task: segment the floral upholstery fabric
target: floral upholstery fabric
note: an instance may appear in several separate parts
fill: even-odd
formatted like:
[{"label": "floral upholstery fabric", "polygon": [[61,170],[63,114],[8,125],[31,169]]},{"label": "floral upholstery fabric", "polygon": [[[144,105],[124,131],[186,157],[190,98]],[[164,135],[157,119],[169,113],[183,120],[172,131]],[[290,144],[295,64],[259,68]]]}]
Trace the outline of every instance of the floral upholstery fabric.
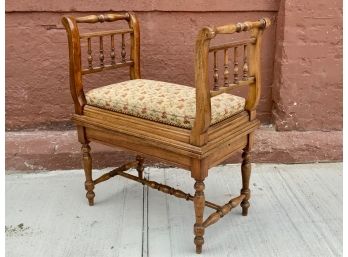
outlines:
[{"label": "floral upholstery fabric", "polygon": [[[196,107],[195,88],[166,82],[141,79],[136,79],[110,85],[91,90],[86,93],[87,104],[101,108],[138,117],[179,127],[188,128],[192,128],[195,120]],[[244,110],[245,102],[244,98],[224,93],[214,97],[211,99],[212,117],[211,124],[215,124],[235,114]]]}]

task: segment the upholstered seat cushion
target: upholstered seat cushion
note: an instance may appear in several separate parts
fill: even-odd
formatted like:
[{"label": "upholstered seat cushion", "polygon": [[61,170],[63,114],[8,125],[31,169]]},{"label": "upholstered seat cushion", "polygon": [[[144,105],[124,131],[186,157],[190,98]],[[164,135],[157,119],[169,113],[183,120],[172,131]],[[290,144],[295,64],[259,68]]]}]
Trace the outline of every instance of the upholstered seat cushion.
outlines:
[{"label": "upholstered seat cushion", "polygon": [[[167,124],[188,129],[192,128],[195,120],[196,107],[195,88],[187,86],[158,81],[141,79],[137,79],[109,85],[91,90],[86,93],[87,104],[101,108],[111,110],[117,112]],[[244,98],[224,93],[220,95],[216,96],[211,99],[212,115],[212,124],[217,123],[235,114],[244,110],[245,102]]]}]

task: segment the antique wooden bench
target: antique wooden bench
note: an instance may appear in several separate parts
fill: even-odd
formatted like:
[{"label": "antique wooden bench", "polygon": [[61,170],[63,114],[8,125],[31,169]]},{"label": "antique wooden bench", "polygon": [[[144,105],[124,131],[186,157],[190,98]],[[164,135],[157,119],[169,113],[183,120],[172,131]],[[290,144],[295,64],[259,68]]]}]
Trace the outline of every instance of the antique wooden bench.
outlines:
[{"label": "antique wooden bench", "polygon": [[[68,35],[70,67],[70,88],[75,107],[73,119],[77,126],[78,140],[82,145],[83,163],[86,179],[85,183],[86,195],[90,205],[94,204],[94,189],[95,185],[117,175],[133,180],[168,194],[188,200],[193,201],[196,221],[194,225],[196,252],[201,253],[204,240],[203,236],[206,228],[215,223],[239,204],[245,217],[248,213],[250,194],[249,183],[251,168],[250,152],[253,142],[254,132],[260,124],[256,116],[256,108],[260,99],[261,83],[260,58],[261,40],[264,29],[270,25],[270,21],[267,17],[254,22],[246,22],[216,27],[205,27],[200,30],[196,40],[195,63],[195,88],[166,82],[141,79],[140,70],[140,48],[139,23],[134,14],[126,12],[78,17],[65,16],[61,19]],[[243,184],[240,194],[222,206],[205,200],[204,189],[204,182],[210,168],[219,164],[239,150],[243,150],[241,170]],[[191,176],[195,181],[195,194],[191,195],[170,187],[143,178],[144,156],[149,156],[181,167],[191,172]],[[92,162],[89,144],[92,140],[108,145],[120,147],[135,153],[136,159],[109,172],[96,179],[92,179]],[[129,66],[130,80],[101,87],[84,92],[83,75]],[[128,22],[128,28],[84,33],[79,33],[78,24],[85,23],[89,24],[122,21]],[[242,40],[211,46],[210,42],[219,34],[231,34],[249,31],[250,36]],[[235,96],[228,93],[239,87],[245,87],[249,90],[246,98]],[[220,50],[223,55],[223,74],[220,80],[217,62],[217,54]],[[84,40],[87,47],[86,67],[82,67],[81,52],[81,44]],[[209,84],[208,57],[211,52],[213,61],[213,82]],[[97,61],[92,54],[92,39],[99,43]],[[205,206],[216,210],[204,220],[203,214]],[[125,35],[130,36],[130,56],[126,52]],[[115,44],[116,37],[121,43],[120,54],[116,54]],[[124,171],[134,167],[138,172],[138,177]],[[106,59],[105,44],[111,47]]]}]

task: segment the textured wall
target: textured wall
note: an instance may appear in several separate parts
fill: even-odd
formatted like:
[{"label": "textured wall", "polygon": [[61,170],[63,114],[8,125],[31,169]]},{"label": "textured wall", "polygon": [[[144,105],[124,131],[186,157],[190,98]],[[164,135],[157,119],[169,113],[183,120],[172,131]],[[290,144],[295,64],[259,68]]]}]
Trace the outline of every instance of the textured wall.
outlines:
[{"label": "textured wall", "polygon": [[215,0],[194,0],[190,1],[180,0],[175,1],[165,0],[144,0],[122,1],[106,0],[102,1],[86,0],[62,0],[58,1],[36,0],[8,0],[6,3],[6,12],[13,12],[18,11],[25,12],[29,11],[42,12],[72,12],[79,11],[83,12],[94,11],[171,11],[183,11],[188,12],[192,11],[201,12],[228,11],[232,12],[239,11],[277,11],[279,5],[278,0],[262,0],[256,1],[252,0],[236,1],[231,2],[231,0],[221,0],[217,3]]},{"label": "textured wall", "polygon": [[[194,72],[193,65],[194,45],[197,32],[203,26],[212,24],[219,25],[241,21],[247,19],[254,20],[264,16],[275,18],[278,7],[275,1],[264,0],[254,4],[252,0],[241,4],[231,5],[229,1],[222,1],[218,5],[210,1],[200,2],[176,1],[121,1],[117,3],[113,1],[6,1],[6,124],[7,130],[16,130],[26,128],[49,128],[56,129],[70,126],[69,118],[74,111],[69,91],[68,72],[68,52],[66,34],[60,22],[60,17],[68,13],[81,16],[96,12],[135,10],[141,25],[141,44],[142,77],[185,84],[193,86]],[[265,34],[263,52],[263,88],[261,102],[259,108],[259,116],[265,124],[271,121],[272,102],[272,95],[274,47],[276,26],[272,26]],[[85,80],[87,88],[105,85],[126,78],[123,71],[111,71],[105,76],[91,75]],[[109,28],[111,24],[103,24]]]},{"label": "textured wall", "polygon": [[338,0],[329,1],[321,0],[299,1],[301,0],[287,1],[282,0],[280,6],[278,16],[277,36],[273,93],[274,108],[273,113],[276,126],[278,130],[342,130],[342,109],[343,105],[342,92],[342,1]]},{"label": "textured wall", "polygon": [[[68,63],[67,42],[65,32],[60,23],[60,17],[65,14],[83,15],[93,12],[101,12],[131,10],[136,11],[141,22],[142,58],[142,77],[193,85],[193,63],[194,41],[198,29],[205,25],[213,24],[217,25],[265,16],[276,17],[276,22],[265,34],[263,49],[263,89],[258,114],[264,123],[274,122],[278,130],[342,130],[342,2],[337,0],[283,1],[272,0],[233,2],[227,0],[219,1],[219,5],[212,1],[107,1],[13,1],[6,1],[6,130],[16,130],[26,128],[63,128],[70,125],[69,119],[73,109],[68,83]],[[102,77],[93,74],[86,81],[87,88],[103,85],[126,78],[125,73],[116,71]]]},{"label": "textured wall", "polygon": [[[141,60],[143,77],[185,84],[193,86],[194,71],[193,66],[194,43],[197,32],[203,25],[218,25],[251,19],[257,19],[263,16],[274,18],[274,24],[265,32],[262,56],[263,83],[261,100],[258,110],[258,115],[264,123],[274,122],[278,131],[265,129],[258,130],[253,154],[255,162],[309,162],[342,160],[342,65],[342,2],[337,0],[329,1],[325,0],[281,0],[239,1],[223,0],[219,1],[207,0],[177,1],[163,0],[117,1],[63,0],[57,1],[35,0],[7,0],[6,5],[6,129],[20,132],[6,132],[6,169],[21,170],[34,170],[80,168],[79,144],[76,139],[74,131],[53,131],[41,130],[30,132],[21,129],[35,128],[57,130],[71,127],[70,117],[74,110],[69,90],[68,79],[68,54],[66,34],[60,22],[60,17],[65,14],[82,16],[92,13],[103,13],[111,11],[135,11],[141,22]],[[92,148],[95,167],[106,167],[116,165],[131,157],[119,149],[108,150],[95,144]],[[126,79],[127,71],[116,70],[104,76],[91,75],[84,81],[87,89]]]}]

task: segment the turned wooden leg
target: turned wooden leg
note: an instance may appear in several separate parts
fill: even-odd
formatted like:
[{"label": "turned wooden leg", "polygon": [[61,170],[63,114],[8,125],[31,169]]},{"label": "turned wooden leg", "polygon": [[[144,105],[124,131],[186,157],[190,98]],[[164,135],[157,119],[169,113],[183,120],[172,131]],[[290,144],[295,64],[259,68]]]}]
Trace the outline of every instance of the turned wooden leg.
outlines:
[{"label": "turned wooden leg", "polygon": [[87,192],[86,195],[87,198],[90,206],[93,206],[94,204],[94,200],[95,194],[93,191],[94,187],[94,183],[92,179],[92,159],[90,153],[91,148],[90,148],[89,144],[82,144],[82,148],[81,149],[83,156],[83,163],[85,174],[86,179],[85,184],[85,188]]},{"label": "turned wooden leg", "polygon": [[205,186],[203,182],[203,180],[196,180],[194,187],[195,190],[194,201],[195,217],[196,221],[194,225],[194,233],[195,235],[194,242],[196,246],[196,253],[201,253],[202,251],[202,246],[204,243],[204,237],[203,216],[205,204],[205,200],[204,191]]},{"label": "turned wooden leg", "polygon": [[138,172],[138,177],[142,179],[143,179],[143,174],[144,168],[143,163],[144,165],[144,158],[142,156],[138,155],[137,154],[136,159],[138,162],[137,168],[136,168]]},{"label": "turned wooden leg", "polygon": [[248,212],[248,208],[250,207],[249,198],[250,200],[250,193],[249,184],[251,172],[250,152],[248,148],[244,148],[242,156],[243,160],[241,168],[242,178],[242,182],[243,186],[241,190],[241,194],[243,194],[246,196],[242,202],[241,201],[242,213],[243,216],[247,216]]}]

